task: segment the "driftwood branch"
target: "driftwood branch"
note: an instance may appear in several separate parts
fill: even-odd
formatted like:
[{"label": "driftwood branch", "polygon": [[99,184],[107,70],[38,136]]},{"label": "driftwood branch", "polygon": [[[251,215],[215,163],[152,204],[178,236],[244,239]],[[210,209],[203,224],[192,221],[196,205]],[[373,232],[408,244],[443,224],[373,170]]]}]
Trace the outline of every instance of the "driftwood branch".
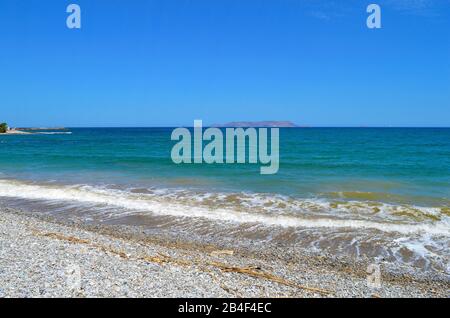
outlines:
[{"label": "driftwood branch", "polygon": [[[218,262],[205,262],[197,260],[192,261],[188,260],[174,258],[160,253],[156,256],[151,256],[145,255],[132,258],[124,252],[116,250],[106,246],[94,243],[90,241],[70,236],[66,236],[56,233],[41,233],[34,231],[34,235],[52,238],[76,244],[84,244],[118,256],[125,259],[132,259],[159,264],[170,263],[185,266],[189,266],[196,265],[203,268],[205,266],[211,266],[219,269],[224,272],[233,272],[257,278],[265,279],[271,281],[287,286],[325,295],[329,295],[333,291],[301,285],[270,273],[264,271],[260,268],[256,266],[240,267],[230,265]],[[224,254],[232,254],[228,252]]]}]

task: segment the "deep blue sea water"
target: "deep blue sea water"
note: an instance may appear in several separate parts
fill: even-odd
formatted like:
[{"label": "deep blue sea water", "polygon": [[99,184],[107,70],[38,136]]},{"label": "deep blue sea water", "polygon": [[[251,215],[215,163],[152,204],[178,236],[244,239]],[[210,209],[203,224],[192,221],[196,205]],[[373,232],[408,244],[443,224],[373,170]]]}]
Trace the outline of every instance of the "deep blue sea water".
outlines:
[{"label": "deep blue sea water", "polygon": [[[383,251],[364,252],[374,257],[381,255],[405,260],[405,255],[409,255],[408,262],[424,268],[431,264],[442,270],[448,270],[450,227],[450,128],[298,128],[280,129],[280,169],[276,175],[263,175],[259,174],[260,164],[174,164],[170,158],[171,148],[176,142],[170,140],[172,128],[72,128],[71,133],[16,135],[0,135],[0,197],[53,204],[61,211],[65,202],[74,212],[74,207],[89,208],[90,216],[97,214],[106,219],[122,218],[129,215],[163,216],[224,224],[257,224],[261,227],[293,232],[289,239],[301,243],[305,228],[309,230],[308,243],[311,248],[325,248],[323,242],[331,239],[326,232],[341,238],[341,247],[358,256],[363,252],[355,242],[375,241],[388,234],[390,245]],[[263,239],[273,239],[273,234]]]},{"label": "deep blue sea water", "polygon": [[336,128],[282,129],[280,139],[280,171],[275,175],[259,175],[259,164],[211,165],[182,164],[175,166],[170,157],[170,151],[175,142],[170,140],[171,128],[81,128],[72,130],[72,134],[9,136],[2,136],[0,140],[0,170],[4,175],[31,180],[45,180],[54,179],[66,182],[108,183],[113,182],[146,186],[179,186],[221,191],[250,191],[282,194],[303,197],[332,194],[340,192],[359,192],[372,193],[381,200],[432,204],[449,203],[450,193],[450,129],[368,128]]}]

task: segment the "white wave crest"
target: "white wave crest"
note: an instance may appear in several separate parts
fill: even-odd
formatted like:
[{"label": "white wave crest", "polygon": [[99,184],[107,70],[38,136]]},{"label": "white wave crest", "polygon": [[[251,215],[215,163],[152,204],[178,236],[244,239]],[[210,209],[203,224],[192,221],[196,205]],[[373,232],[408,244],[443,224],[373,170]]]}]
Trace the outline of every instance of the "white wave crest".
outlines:
[{"label": "white wave crest", "polygon": [[175,202],[164,201],[141,194],[132,193],[120,190],[115,190],[89,186],[64,186],[33,184],[12,180],[0,180],[0,196],[14,198],[49,201],[76,202],[82,204],[97,204],[121,208],[125,211],[119,214],[123,215],[135,211],[144,211],[155,215],[196,218],[204,218],[215,221],[241,223],[257,223],[268,226],[315,228],[339,228],[362,229],[373,229],[385,232],[398,232],[404,234],[425,233],[429,235],[450,236],[450,228],[446,222],[438,222],[423,224],[385,222],[376,222],[368,220],[348,219],[340,219],[328,217],[308,218],[298,216],[272,215],[239,211],[228,208],[210,208],[203,206],[192,206]]}]

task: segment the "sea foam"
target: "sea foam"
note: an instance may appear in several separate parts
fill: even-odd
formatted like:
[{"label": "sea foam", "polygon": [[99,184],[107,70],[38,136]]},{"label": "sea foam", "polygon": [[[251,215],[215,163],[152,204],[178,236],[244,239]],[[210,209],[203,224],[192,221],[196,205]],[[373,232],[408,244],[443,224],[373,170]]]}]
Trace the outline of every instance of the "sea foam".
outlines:
[{"label": "sea foam", "polygon": [[[262,213],[238,210],[231,207],[213,207],[201,204],[195,205],[184,203],[178,203],[172,195],[166,197],[159,192],[154,194],[134,193],[127,191],[87,185],[65,186],[46,184],[27,183],[14,180],[0,180],[0,196],[14,198],[55,202],[63,202],[93,205],[103,205],[120,208],[116,213],[121,216],[138,211],[144,211],[149,214],[187,218],[204,218],[215,221],[242,223],[257,223],[268,226],[318,228],[372,229],[387,232],[397,232],[403,234],[416,234],[425,233],[429,235],[436,235],[450,237],[450,228],[447,216],[438,221],[414,223],[412,220],[408,222],[390,221],[373,221],[354,217],[340,218],[335,216],[331,213],[326,217],[322,212],[317,215],[313,213],[307,214],[303,213],[286,215],[267,212]],[[414,209],[424,209],[426,213],[438,213],[436,208],[423,208],[415,207]],[[318,201],[317,204],[325,208],[323,201]],[[186,201],[180,196],[178,196],[180,202]],[[311,200],[307,200],[306,205],[311,205]],[[361,202],[358,206],[365,206]]]}]

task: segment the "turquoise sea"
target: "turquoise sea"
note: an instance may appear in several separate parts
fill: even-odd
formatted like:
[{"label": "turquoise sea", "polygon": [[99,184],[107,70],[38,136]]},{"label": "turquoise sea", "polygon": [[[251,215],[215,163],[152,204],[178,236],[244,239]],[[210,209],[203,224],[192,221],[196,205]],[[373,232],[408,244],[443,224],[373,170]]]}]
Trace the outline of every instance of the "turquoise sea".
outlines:
[{"label": "turquoise sea", "polygon": [[217,239],[240,239],[263,244],[267,242],[289,244],[318,251],[388,260],[421,269],[433,269],[450,273],[450,128],[280,128],[280,169],[276,175],[263,175],[259,173],[260,164],[174,164],[169,156],[174,142],[169,139],[173,128],[73,128],[66,132],[43,132],[27,135],[0,135],[0,201],[7,205],[32,209],[69,218],[76,217],[91,222],[129,224],[185,232]]}]

